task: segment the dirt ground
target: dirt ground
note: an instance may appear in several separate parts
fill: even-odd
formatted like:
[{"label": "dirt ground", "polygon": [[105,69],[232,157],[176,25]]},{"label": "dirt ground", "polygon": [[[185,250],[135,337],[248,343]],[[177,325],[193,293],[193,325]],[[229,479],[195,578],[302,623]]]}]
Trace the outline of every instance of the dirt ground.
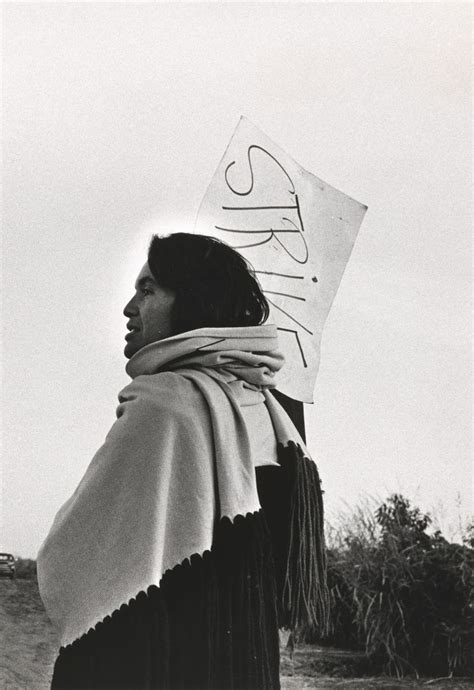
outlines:
[{"label": "dirt ground", "polygon": [[45,690],[49,688],[53,662],[58,645],[51,624],[44,611],[35,582],[21,579],[11,580],[1,579],[0,587],[0,690]]},{"label": "dirt ground", "polygon": [[[45,690],[49,688],[53,664],[58,647],[58,642],[41,603],[36,583],[30,580],[13,580],[1,579],[0,584],[0,690]],[[283,644],[282,649],[282,690],[322,689],[340,687],[367,690],[374,688],[394,689],[399,688],[426,687],[447,688],[457,690],[474,687],[474,681],[450,679],[397,680],[392,678],[351,678],[326,675],[320,671],[322,661],[336,660],[340,667],[344,668],[344,655],[349,654],[339,650],[331,650],[306,645],[298,647],[291,659]]]},{"label": "dirt ground", "polygon": [[[292,690],[336,688],[354,688],[354,690],[371,690],[377,688],[392,690],[404,688],[418,688],[423,687],[427,690],[431,688],[451,690],[463,690],[467,688],[474,688],[474,680],[441,678],[437,679],[422,678],[424,679],[407,678],[399,679],[385,676],[369,677],[348,677],[347,668],[352,666],[353,654],[342,650],[332,649],[306,645],[300,645],[295,651],[291,661],[285,647],[281,649],[282,657],[281,670],[282,690]],[[325,668],[334,668],[334,673],[322,672]]]}]

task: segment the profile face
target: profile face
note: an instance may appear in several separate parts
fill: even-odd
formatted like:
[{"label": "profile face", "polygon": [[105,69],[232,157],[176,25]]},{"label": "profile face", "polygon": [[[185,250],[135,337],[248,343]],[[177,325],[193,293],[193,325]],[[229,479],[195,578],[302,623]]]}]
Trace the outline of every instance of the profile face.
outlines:
[{"label": "profile face", "polygon": [[142,267],[135,284],[135,293],[124,309],[123,313],[128,319],[127,326],[128,332],[125,337],[126,343],[124,353],[127,358],[131,357],[144,346],[163,339],[173,335],[171,325],[171,314],[175,299],[175,294],[173,290],[158,285],[149,268],[148,262]]}]

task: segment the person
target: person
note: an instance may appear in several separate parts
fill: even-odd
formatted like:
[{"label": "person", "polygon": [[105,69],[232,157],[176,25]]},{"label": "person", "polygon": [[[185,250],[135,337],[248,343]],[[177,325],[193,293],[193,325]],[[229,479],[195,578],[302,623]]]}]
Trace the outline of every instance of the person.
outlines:
[{"label": "person", "polygon": [[152,239],[146,262],[137,278],[134,294],[124,309],[128,332],[125,338],[126,370],[132,381],[120,392],[117,419],[72,496],[59,511],[38,556],[38,580],[45,609],[58,630],[62,643],[52,676],[52,690],[76,688],[139,690],[276,690],[279,686],[279,628],[324,627],[328,620],[321,488],[317,469],[291,420],[273,395],[284,360],[278,348],[278,329],[267,322],[269,307],[252,270],[240,254],[222,242],[206,236],[178,233]]}]

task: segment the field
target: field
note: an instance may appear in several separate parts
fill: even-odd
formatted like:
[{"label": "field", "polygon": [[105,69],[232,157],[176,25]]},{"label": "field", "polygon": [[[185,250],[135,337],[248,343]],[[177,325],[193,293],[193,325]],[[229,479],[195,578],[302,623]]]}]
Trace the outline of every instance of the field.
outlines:
[{"label": "field", "polygon": [[13,580],[1,579],[0,584],[0,645],[1,649],[0,666],[0,690],[42,690],[48,688],[57,645],[57,641],[51,625],[44,611],[35,581],[19,579]]},{"label": "field", "polygon": [[[42,605],[35,581],[19,579],[12,580],[0,580],[0,690],[46,690],[49,686],[53,663],[58,646],[56,638]],[[340,650],[332,650],[311,646],[301,646],[296,649],[292,659],[282,645],[282,690],[299,690],[315,688],[319,689],[340,687],[367,690],[374,688],[391,688],[434,687],[455,690],[474,687],[474,683],[468,680],[450,679],[407,679],[399,680],[383,677],[371,678],[365,677],[361,678],[347,677],[347,672],[353,664],[355,656]]]}]

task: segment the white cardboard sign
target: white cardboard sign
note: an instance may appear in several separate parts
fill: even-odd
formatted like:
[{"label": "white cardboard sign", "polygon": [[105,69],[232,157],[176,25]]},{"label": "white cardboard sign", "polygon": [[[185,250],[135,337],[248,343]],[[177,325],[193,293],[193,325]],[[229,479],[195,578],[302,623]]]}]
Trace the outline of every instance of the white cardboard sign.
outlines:
[{"label": "white cardboard sign", "polygon": [[295,400],[312,403],[314,387],[319,365],[322,330],[339,285],[367,207],[347,196],[305,170],[247,119],[242,117],[220,162],[199,209],[195,227],[196,232],[216,237],[237,249],[251,264],[271,308],[269,321],[276,325],[279,332],[280,346],[286,357],[286,364],[279,376],[278,389]]}]

